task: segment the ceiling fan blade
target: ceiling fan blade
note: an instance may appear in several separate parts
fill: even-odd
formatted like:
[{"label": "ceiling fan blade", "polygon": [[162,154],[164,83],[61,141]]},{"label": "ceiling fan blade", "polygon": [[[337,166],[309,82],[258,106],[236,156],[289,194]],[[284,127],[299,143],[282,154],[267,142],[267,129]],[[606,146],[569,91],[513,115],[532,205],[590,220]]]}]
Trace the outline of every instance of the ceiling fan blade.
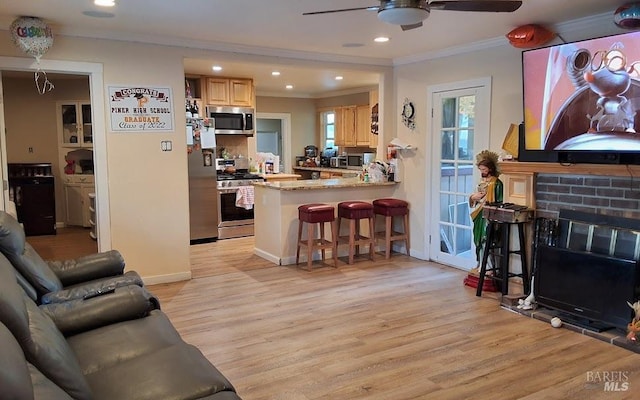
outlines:
[{"label": "ceiling fan blade", "polygon": [[405,25],[401,25],[402,30],[405,31],[418,28],[423,26],[423,22],[419,22],[415,24]]},{"label": "ceiling fan blade", "polygon": [[514,12],[522,5],[522,1],[500,0],[469,0],[467,1],[436,1],[429,3],[429,8],[433,10],[460,11],[489,12]]},{"label": "ceiling fan blade", "polygon": [[322,11],[310,12],[303,13],[302,15],[312,15],[323,14],[332,13],[343,12],[360,10],[377,11],[379,10],[379,6],[373,6],[369,7],[361,7],[355,8],[339,9]]}]

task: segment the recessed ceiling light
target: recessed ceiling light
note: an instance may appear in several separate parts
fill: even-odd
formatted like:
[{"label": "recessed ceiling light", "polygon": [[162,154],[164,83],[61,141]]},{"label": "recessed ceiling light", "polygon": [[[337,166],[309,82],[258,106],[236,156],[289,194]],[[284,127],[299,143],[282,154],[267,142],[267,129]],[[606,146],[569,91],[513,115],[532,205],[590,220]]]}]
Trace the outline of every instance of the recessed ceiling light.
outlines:
[{"label": "recessed ceiling light", "polygon": [[286,84],[286,89],[293,89],[293,85],[289,84],[287,86]]},{"label": "recessed ceiling light", "polygon": [[343,76],[337,76],[336,75],[335,80],[343,80]]},{"label": "recessed ceiling light", "polygon": [[88,11],[83,11],[82,14],[86,16],[98,18],[111,18],[115,16],[113,13],[100,11],[95,11],[92,10]]},{"label": "recessed ceiling light", "polygon": [[115,6],[115,0],[94,0],[94,4],[98,6],[107,7],[111,7]]},{"label": "recessed ceiling light", "polygon": [[387,37],[376,37],[374,40],[375,42],[380,43],[388,42],[390,39]]},{"label": "recessed ceiling light", "polygon": [[218,72],[222,70],[222,67],[218,65],[214,65],[212,68],[212,70]]},{"label": "recessed ceiling light", "polygon": [[278,71],[274,71],[270,74],[272,74],[272,76],[279,76],[280,74],[280,72]]}]

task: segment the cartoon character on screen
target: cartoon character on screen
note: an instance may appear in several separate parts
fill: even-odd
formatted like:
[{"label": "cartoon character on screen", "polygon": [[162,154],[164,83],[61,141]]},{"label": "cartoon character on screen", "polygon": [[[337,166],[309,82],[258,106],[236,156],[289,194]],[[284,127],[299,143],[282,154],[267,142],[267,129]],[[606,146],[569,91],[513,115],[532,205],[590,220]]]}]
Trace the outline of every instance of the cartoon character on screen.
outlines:
[{"label": "cartoon character on screen", "polygon": [[634,62],[627,68],[627,60],[621,43],[614,43],[609,50],[598,50],[592,56],[588,50],[584,49],[577,50],[569,60],[574,64],[567,67],[576,69],[576,62],[583,63],[583,72],[584,83],[589,86],[590,90],[600,96],[596,104],[598,110],[595,115],[587,115],[590,121],[589,132],[609,132],[614,131],[635,133],[634,126],[635,111],[630,100],[625,96],[631,85],[631,74],[639,72],[636,68],[638,61]]},{"label": "cartoon character on screen", "polygon": [[476,248],[476,257],[480,264],[482,252],[486,238],[487,223],[482,214],[484,204],[503,201],[503,182],[498,178],[500,174],[498,167],[498,155],[494,152],[488,150],[484,150],[476,156],[476,165],[481,174],[481,181],[477,186],[476,191],[469,196],[469,206],[472,208],[471,215],[473,226],[474,243]]}]

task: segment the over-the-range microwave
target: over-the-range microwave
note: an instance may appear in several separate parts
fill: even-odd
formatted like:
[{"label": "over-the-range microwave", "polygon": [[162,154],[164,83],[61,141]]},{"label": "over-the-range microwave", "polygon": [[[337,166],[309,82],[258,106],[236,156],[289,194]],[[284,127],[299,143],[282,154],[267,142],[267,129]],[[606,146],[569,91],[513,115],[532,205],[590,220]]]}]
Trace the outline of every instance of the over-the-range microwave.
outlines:
[{"label": "over-the-range microwave", "polygon": [[255,129],[254,119],[255,111],[253,108],[243,107],[219,106],[206,106],[207,117],[213,119],[214,133],[217,134],[242,135],[249,136],[253,136]]}]

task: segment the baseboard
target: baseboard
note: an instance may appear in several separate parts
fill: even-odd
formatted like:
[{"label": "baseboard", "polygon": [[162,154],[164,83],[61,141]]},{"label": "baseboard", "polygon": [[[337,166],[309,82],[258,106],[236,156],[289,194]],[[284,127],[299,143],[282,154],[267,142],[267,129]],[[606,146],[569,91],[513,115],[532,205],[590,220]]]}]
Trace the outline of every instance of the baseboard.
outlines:
[{"label": "baseboard", "polygon": [[145,285],[152,285],[159,284],[176,282],[189,280],[192,278],[191,271],[183,272],[179,273],[162,275],[158,275],[143,277],[142,278]]},{"label": "baseboard", "polygon": [[276,264],[277,265],[287,265],[282,263],[280,258],[276,256],[266,252],[259,249],[254,248],[254,254],[260,256],[260,257],[265,259]]}]

